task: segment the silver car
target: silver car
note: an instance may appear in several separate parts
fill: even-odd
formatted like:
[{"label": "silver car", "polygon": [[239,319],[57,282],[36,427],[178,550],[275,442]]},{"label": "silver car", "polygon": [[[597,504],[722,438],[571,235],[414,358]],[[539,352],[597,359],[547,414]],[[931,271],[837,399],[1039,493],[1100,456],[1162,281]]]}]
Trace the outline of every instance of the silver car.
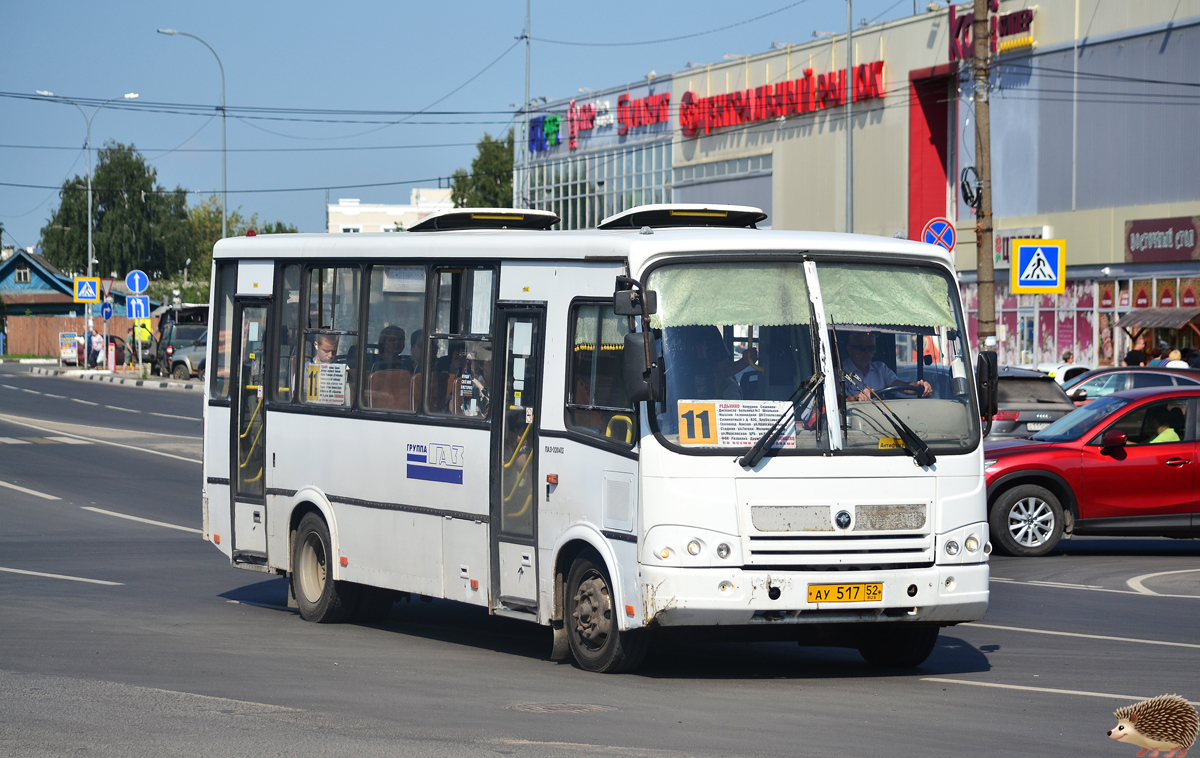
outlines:
[{"label": "silver car", "polygon": [[202,381],[204,378],[204,367],[207,350],[207,330],[201,336],[190,343],[175,348],[170,358],[170,375],[175,379],[185,381],[197,375]]}]

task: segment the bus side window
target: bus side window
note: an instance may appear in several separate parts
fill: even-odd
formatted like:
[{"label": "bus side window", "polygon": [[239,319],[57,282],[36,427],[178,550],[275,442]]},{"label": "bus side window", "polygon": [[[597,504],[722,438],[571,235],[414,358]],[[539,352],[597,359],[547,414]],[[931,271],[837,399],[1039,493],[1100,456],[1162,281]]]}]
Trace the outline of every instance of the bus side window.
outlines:
[{"label": "bus side window", "polygon": [[627,446],[632,446],[638,436],[636,411],[629,399],[623,376],[623,357],[624,337],[628,330],[628,319],[616,316],[610,303],[575,303],[571,309],[572,347],[566,409],[566,424],[569,428]]},{"label": "bus side window", "polygon": [[361,273],[358,267],[311,268],[308,275],[308,313],[304,332],[303,371],[301,377],[302,401],[314,405],[351,407],[354,401],[353,392],[359,345],[359,300]]},{"label": "bus side window", "polygon": [[300,266],[296,264],[288,264],[282,268],[281,287],[278,301],[279,315],[277,336],[278,340],[274,350],[277,357],[277,376],[271,387],[271,399],[278,402],[290,402],[301,353],[300,316]]},{"label": "bus side window", "polygon": [[419,340],[425,316],[425,271],[423,266],[372,266],[370,272],[369,300],[365,340],[367,344],[364,366],[363,407],[372,409],[411,412],[415,409],[413,398],[413,378],[421,373],[423,340]]},{"label": "bus side window", "polygon": [[428,365],[413,380],[414,386],[425,394],[425,409],[429,414],[485,419],[489,418],[493,354],[491,337],[496,277],[493,267],[440,268],[436,272],[436,296],[433,328],[429,337]]},{"label": "bus side window", "polygon": [[214,300],[217,310],[211,326],[214,332],[214,350],[213,354],[215,370],[209,372],[212,378],[211,395],[212,399],[228,399],[230,392],[230,374],[233,326],[233,298],[236,292],[238,262],[218,263],[216,278],[216,292]]}]

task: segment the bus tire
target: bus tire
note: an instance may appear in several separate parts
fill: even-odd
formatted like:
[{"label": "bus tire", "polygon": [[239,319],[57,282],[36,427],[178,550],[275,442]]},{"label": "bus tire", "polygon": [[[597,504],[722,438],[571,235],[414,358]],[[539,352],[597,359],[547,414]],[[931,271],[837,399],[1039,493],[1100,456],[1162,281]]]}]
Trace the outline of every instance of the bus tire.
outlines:
[{"label": "bus tire", "polygon": [[293,590],[301,616],[305,620],[320,623],[335,623],[347,621],[356,610],[360,587],[350,582],[332,580],[332,555],[330,534],[326,523],[318,514],[310,512],[304,515],[298,525],[293,547],[292,576]]},{"label": "bus tire", "polygon": [[933,651],[940,631],[939,627],[933,626],[888,623],[879,625],[865,631],[865,636],[860,642],[858,649],[863,658],[872,666],[883,668],[910,668],[918,666],[926,660]]},{"label": "bus tire", "polygon": [[644,660],[649,644],[648,630],[619,631],[617,613],[613,603],[611,579],[603,562],[594,552],[586,551],[575,559],[568,575],[565,596],[566,602],[564,624],[568,634],[568,643],[574,660],[581,669],[601,673],[622,673],[635,670]]}]

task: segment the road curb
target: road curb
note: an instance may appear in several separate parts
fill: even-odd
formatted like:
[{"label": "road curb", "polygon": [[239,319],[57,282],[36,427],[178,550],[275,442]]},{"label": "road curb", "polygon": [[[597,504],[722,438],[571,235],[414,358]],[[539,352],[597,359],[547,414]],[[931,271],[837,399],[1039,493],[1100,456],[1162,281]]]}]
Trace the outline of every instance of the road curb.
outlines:
[{"label": "road curb", "polygon": [[50,369],[33,367],[30,372],[37,374],[111,383],[153,389],[177,389],[193,391],[203,391],[203,383],[187,383],[175,381],[167,381],[151,379],[146,380],[120,377],[111,374],[98,372],[80,372],[75,370]]}]

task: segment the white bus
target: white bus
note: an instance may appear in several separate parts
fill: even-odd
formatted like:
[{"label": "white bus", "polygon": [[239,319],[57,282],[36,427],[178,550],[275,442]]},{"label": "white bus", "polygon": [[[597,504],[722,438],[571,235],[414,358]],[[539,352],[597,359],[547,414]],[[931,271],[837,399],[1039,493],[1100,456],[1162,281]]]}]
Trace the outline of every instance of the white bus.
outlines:
[{"label": "white bus", "polygon": [[765,214],[746,207],[661,205],[637,207],[587,231],[550,231],[557,218],[547,211],[462,209],[433,215],[403,234],[268,235],[221,240],[215,247],[205,414],[203,533],[237,567],[290,577],[290,599],[305,620],[320,622],[379,620],[402,593],[455,600],[554,628],[554,659],[574,658],[587,671],[628,671],[644,657],[650,636],[679,627],[852,647],[876,665],[917,665],[932,651],[940,627],[983,618],[989,598],[980,396],[986,413],[994,353],[973,366],[951,258],[940,248],[898,239],[755,229]]}]

